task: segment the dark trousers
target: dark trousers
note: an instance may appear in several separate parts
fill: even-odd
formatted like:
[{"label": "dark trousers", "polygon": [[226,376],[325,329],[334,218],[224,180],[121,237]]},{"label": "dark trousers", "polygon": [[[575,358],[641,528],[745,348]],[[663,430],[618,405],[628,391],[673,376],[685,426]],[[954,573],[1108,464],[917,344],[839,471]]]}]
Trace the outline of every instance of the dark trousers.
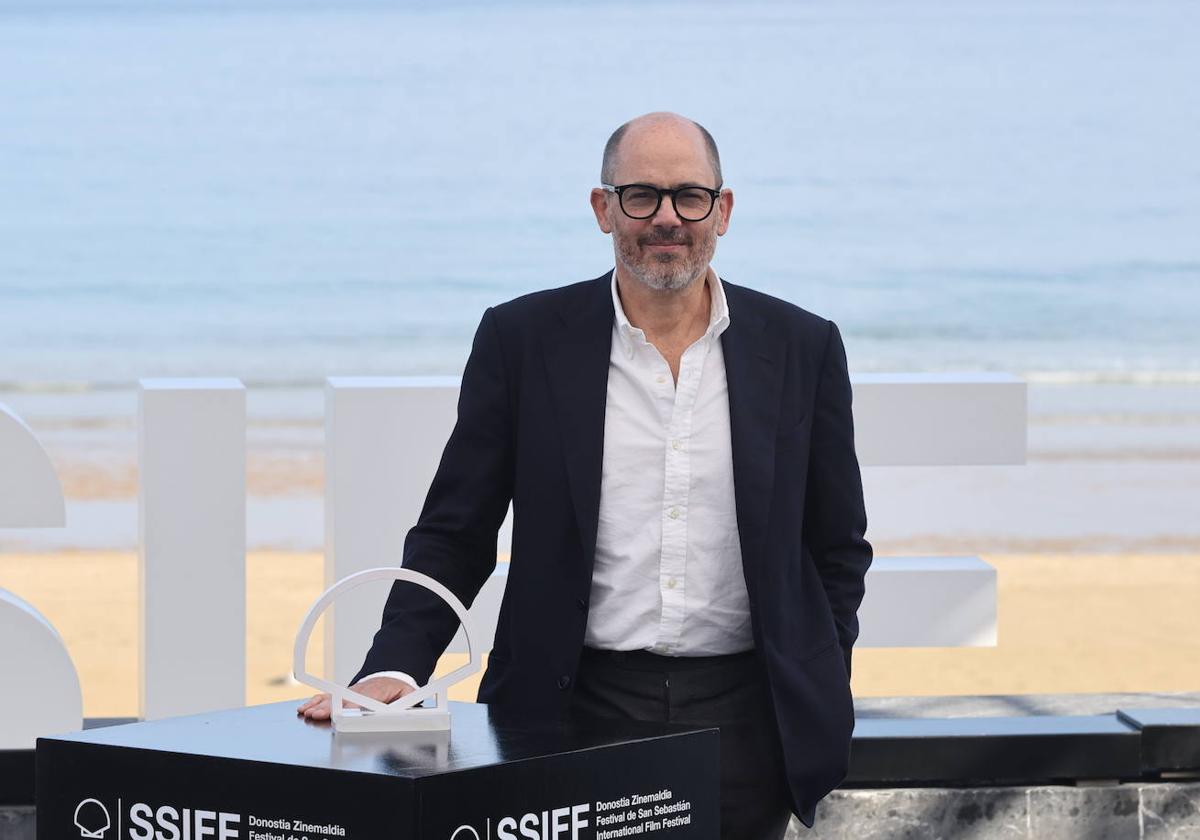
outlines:
[{"label": "dark trousers", "polygon": [[720,727],[721,836],[723,840],[783,840],[791,815],[780,746],[769,703],[767,682],[754,651],[729,656],[707,657],[666,657],[643,651],[621,653],[584,648],[570,708],[573,714]]}]

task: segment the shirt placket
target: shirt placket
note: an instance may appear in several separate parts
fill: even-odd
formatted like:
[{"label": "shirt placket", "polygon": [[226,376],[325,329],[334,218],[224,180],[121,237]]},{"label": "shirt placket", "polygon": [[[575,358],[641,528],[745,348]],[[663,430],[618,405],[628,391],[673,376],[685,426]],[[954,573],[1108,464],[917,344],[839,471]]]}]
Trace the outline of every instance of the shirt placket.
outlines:
[{"label": "shirt placket", "polygon": [[708,348],[707,336],[687,349],[682,356],[670,418],[666,430],[664,465],[663,533],[659,581],[662,606],[656,646],[661,652],[671,652],[680,643],[686,616],[685,606],[687,529],[690,510],[690,448],[693,414],[700,383],[700,374]]}]

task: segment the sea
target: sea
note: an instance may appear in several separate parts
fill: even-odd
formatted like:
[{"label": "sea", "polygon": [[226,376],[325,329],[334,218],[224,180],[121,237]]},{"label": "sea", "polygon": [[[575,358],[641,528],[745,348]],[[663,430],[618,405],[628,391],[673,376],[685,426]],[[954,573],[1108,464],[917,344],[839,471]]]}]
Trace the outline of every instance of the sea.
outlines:
[{"label": "sea", "polygon": [[484,308],[524,293],[599,276],[613,265],[611,241],[599,231],[588,206],[605,140],[617,125],[642,112],[671,109],[700,121],[715,135],[736,206],[713,263],[723,278],[779,296],[839,324],[853,371],[1006,371],[1035,387],[1033,453],[1054,453],[1064,415],[1087,440],[1069,451],[1104,454],[1097,427],[1121,453],[1155,451],[1159,465],[1190,464],[1189,489],[1200,457],[1200,145],[1200,3],[900,0],[893,2],[271,2],[263,1],[0,2],[0,401],[25,416],[63,462],[112,446],[129,453],[132,390],[140,377],[233,376],[244,380],[266,415],[315,424],[322,380],[331,375],[457,375]]}]

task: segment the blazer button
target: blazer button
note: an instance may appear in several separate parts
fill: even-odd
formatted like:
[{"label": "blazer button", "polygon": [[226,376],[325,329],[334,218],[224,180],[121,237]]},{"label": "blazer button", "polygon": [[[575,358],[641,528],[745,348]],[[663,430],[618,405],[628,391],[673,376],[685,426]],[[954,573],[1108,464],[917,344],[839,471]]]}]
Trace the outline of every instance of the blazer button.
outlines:
[{"label": "blazer button", "polygon": [[587,604],[586,600],[583,598],[579,598],[576,600],[576,604],[579,610],[582,611],[586,610]]},{"label": "blazer button", "polygon": [[560,690],[564,690],[567,689],[571,681],[571,677],[568,675],[563,675],[558,678],[557,684]]}]

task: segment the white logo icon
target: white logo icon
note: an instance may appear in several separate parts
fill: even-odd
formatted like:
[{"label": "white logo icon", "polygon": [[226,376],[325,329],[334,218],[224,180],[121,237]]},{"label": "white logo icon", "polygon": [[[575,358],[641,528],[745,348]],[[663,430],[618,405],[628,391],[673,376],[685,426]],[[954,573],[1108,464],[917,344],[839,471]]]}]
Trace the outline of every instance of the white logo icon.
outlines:
[{"label": "white logo icon", "polygon": [[104,804],[93,798],[88,798],[81,801],[75,809],[74,824],[79,829],[81,838],[103,838],[111,823],[109,814]]}]

